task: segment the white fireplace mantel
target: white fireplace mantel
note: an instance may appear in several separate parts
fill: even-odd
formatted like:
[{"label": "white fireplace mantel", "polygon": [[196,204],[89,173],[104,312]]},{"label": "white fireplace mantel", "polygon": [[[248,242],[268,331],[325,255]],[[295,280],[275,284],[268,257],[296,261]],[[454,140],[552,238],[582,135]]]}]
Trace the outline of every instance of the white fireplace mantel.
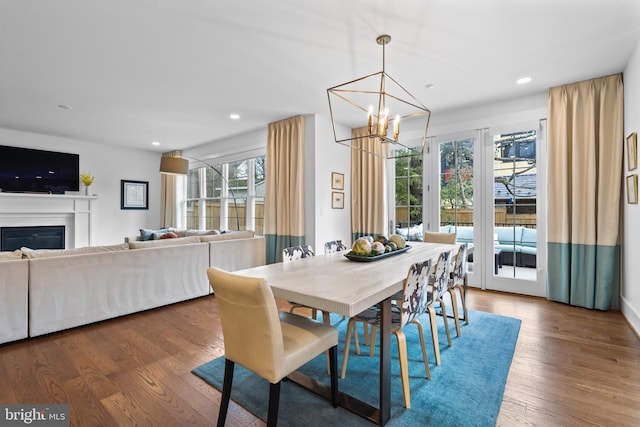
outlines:
[{"label": "white fireplace mantel", "polygon": [[0,193],[0,227],[37,226],[65,225],[65,240],[66,248],[74,248],[91,246],[93,206],[93,202],[98,196],[87,196],[76,194],[60,194]]}]

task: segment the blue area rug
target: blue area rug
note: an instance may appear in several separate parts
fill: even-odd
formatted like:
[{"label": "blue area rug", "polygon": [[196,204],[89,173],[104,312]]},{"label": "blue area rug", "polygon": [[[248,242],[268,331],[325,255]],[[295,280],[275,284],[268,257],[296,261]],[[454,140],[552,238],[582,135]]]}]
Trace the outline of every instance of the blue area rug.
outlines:
[{"label": "blue area rug", "polygon": [[[454,346],[448,347],[442,318],[438,315],[439,329],[439,340],[442,362],[440,366],[435,365],[427,317],[421,318],[424,328],[432,380],[426,380],[416,325],[405,326],[408,348],[411,400],[411,409],[404,408],[395,336],[391,338],[392,360],[392,400],[391,417],[388,426],[495,426],[521,323],[521,320],[477,311],[469,311],[470,325],[462,325],[462,337],[455,337],[454,319],[449,319]],[[369,426],[374,424],[342,408],[334,409],[329,402],[291,382],[282,383],[278,426]],[[356,355],[353,340],[345,379],[339,381],[340,391],[353,395],[370,404],[377,406],[379,385],[379,352],[373,357],[368,356],[369,347],[363,344],[362,330],[359,324],[361,355]],[[261,419],[266,420],[269,386],[267,381],[236,364],[231,399]],[[224,369],[224,358],[220,357],[196,368],[192,372],[221,391]],[[303,367],[301,372],[329,384],[325,356],[321,355]],[[347,321],[332,315],[332,324],[340,330],[339,358],[338,362],[341,367]]]}]

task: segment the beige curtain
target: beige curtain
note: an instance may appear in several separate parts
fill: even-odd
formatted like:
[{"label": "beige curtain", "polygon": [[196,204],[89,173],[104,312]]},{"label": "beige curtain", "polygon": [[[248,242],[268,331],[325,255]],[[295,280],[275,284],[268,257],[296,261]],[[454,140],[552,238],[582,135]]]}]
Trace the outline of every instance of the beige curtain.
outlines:
[{"label": "beige curtain", "polygon": [[[160,225],[162,228],[175,227],[177,226],[177,211],[176,186],[177,176],[170,174],[161,174],[161,190],[160,201],[161,205],[160,220]],[[163,157],[182,157],[182,150],[175,150],[167,153],[163,153]]]},{"label": "beige curtain", "polygon": [[549,299],[583,307],[607,310],[617,303],[619,293],[620,227],[620,212],[623,145],[623,86],[621,73],[601,78],[549,89],[548,120],[548,267],[547,294]]},{"label": "beige curtain", "polygon": [[303,115],[269,124],[268,130],[266,164],[265,217],[266,258],[268,263],[278,262],[282,260],[281,252],[283,248],[304,244],[304,145],[305,123]]},{"label": "beige curtain", "polygon": [[366,127],[352,129],[352,138],[361,138],[352,142],[351,159],[351,182],[352,204],[351,208],[352,226],[352,236],[353,240],[361,236],[370,235],[385,234],[386,202],[385,170],[384,165],[384,151],[387,147],[374,138],[366,138],[368,132]]}]

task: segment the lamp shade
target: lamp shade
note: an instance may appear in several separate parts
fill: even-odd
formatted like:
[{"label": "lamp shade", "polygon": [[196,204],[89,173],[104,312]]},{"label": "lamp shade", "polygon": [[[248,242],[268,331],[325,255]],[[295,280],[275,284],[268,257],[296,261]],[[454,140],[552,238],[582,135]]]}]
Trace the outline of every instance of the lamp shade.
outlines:
[{"label": "lamp shade", "polygon": [[170,174],[187,175],[189,171],[189,164],[188,160],[180,157],[161,157],[160,172],[166,174]]}]

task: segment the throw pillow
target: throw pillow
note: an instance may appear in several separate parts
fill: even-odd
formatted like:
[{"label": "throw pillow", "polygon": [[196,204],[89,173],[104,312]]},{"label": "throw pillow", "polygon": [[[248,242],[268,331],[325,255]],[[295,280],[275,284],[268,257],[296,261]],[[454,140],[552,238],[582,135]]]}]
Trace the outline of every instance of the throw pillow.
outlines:
[{"label": "throw pillow", "polygon": [[7,260],[13,260],[22,258],[22,254],[21,250],[17,249],[17,250],[11,252],[5,251],[7,252],[0,252],[0,261]]},{"label": "throw pillow", "polygon": [[166,232],[168,233],[164,233],[161,237],[160,235],[160,239],[167,239],[174,238],[178,238],[177,234],[173,232]]}]

